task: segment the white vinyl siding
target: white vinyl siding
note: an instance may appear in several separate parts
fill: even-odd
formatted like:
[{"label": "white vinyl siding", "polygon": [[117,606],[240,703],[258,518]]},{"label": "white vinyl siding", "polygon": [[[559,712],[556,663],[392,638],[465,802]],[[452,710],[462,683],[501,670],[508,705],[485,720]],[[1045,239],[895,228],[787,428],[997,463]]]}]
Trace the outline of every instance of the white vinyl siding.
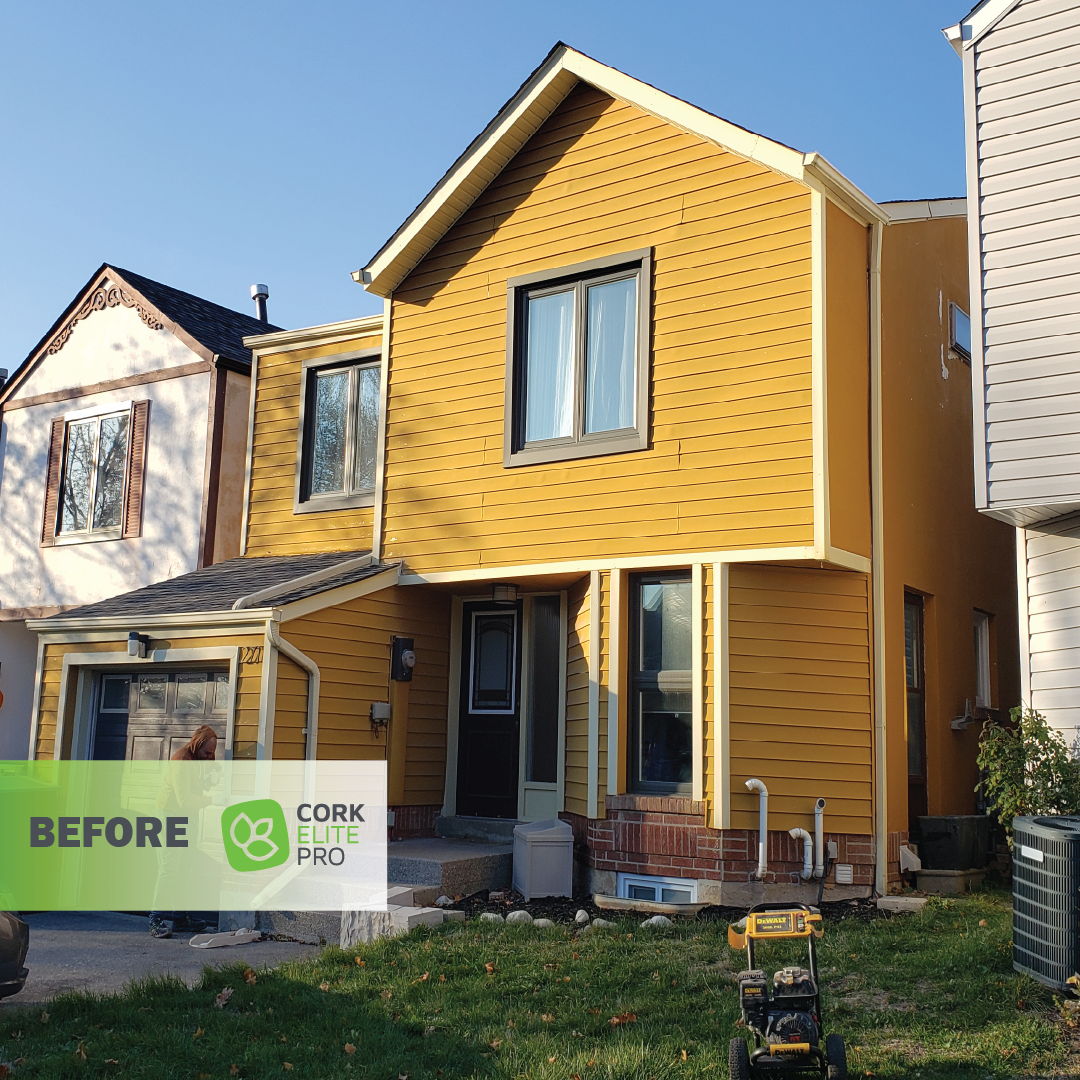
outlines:
[{"label": "white vinyl siding", "polygon": [[1031,707],[1046,716],[1051,725],[1060,731],[1071,745],[1080,733],[1080,522],[1073,518],[1070,522],[1057,524],[1047,529],[1029,530],[1026,536],[1028,614]]},{"label": "white vinyl siding", "polygon": [[1030,507],[1013,515],[1017,523],[1056,516],[1080,504],[1080,42],[1080,0],[1023,0],[976,43],[974,61],[983,314],[982,340],[987,508]]}]

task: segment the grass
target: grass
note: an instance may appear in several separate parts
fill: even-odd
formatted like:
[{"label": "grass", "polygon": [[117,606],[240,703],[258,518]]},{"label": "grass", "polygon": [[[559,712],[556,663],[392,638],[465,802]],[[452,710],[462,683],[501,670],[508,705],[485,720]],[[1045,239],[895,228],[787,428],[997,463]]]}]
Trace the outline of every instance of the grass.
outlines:
[{"label": "grass", "polygon": [[[0,1057],[11,1080],[96,1077],[213,1080],[232,1078],[372,1078],[378,1080],[467,1077],[543,1080],[722,1077],[738,1013],[732,977],[744,959],[728,948],[723,923],[688,923],[667,931],[644,930],[631,920],[611,929],[576,937],[566,928],[543,930],[468,922],[365,946],[353,954],[330,948],[317,958],[262,972],[249,985],[240,966],[209,971],[193,990],[174,980],[154,980],[133,986],[123,996],[66,995],[41,1010],[5,1014],[0,1032]],[[1068,1060],[1065,1034],[1049,994],[1012,970],[1008,897],[988,894],[957,901],[932,901],[921,914],[827,924],[821,954],[827,1025],[847,1038],[852,1077],[1000,1078],[1037,1073],[1050,1076]],[[222,1008],[214,1000],[226,986],[234,991]]]}]

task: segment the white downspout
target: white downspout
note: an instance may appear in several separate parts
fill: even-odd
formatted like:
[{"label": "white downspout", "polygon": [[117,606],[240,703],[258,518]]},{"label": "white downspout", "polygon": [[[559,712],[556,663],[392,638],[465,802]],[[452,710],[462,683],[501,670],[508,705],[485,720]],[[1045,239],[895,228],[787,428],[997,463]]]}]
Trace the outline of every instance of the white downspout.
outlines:
[{"label": "white downspout", "polygon": [[278,621],[268,621],[270,639],[275,648],[299,665],[308,675],[306,744],[305,756],[306,760],[315,760],[317,752],[317,736],[319,700],[321,675],[316,663],[293,645],[280,637]]},{"label": "white downspout", "polygon": [[809,879],[813,872],[813,840],[809,833],[804,829],[800,828],[793,828],[789,830],[789,835],[796,839],[802,839],[804,845],[803,868],[800,875],[803,880]]},{"label": "white downspout", "polygon": [[756,791],[759,795],[759,825],[758,866],[754,876],[759,880],[763,880],[767,872],[768,816],[768,792],[764,783],[759,779],[754,778],[746,780],[745,785],[750,791]]},{"label": "white downspout", "polygon": [[825,856],[823,822],[823,814],[826,803],[825,798],[817,798],[815,805],[815,836],[816,858],[814,866],[814,877],[819,879],[823,877],[825,872]]}]

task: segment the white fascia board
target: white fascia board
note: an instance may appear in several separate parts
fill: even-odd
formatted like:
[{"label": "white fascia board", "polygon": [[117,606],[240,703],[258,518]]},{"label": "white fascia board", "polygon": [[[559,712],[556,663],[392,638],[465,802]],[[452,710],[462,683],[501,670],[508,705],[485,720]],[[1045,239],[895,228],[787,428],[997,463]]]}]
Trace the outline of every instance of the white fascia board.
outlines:
[{"label": "white fascia board", "polygon": [[382,330],[382,314],[292,330],[276,331],[271,333],[245,336],[242,340],[245,347],[263,354],[291,349],[304,348],[338,342],[354,336],[376,333]]},{"label": "white fascia board", "polygon": [[969,49],[1022,1],[1020,0],[984,0],[957,24],[943,28],[942,32],[957,53],[962,56],[964,50]]},{"label": "white fascia board", "polygon": [[124,638],[133,629],[142,632],[163,629],[178,632],[186,630],[197,631],[202,628],[228,627],[243,630],[262,626],[273,614],[273,608],[246,609],[242,614],[231,612],[204,612],[150,615],[129,615],[36,619],[26,621],[27,628],[37,633],[50,635],[50,640],[58,639],[64,634],[91,631],[112,632]]},{"label": "white fascia board", "polygon": [[890,224],[912,221],[945,218],[967,218],[967,199],[964,197],[954,198],[923,200],[907,200],[895,202],[885,202],[878,205],[887,213]]},{"label": "white fascia board", "polygon": [[363,269],[352,274],[369,291],[386,298],[392,292],[551,113],[579,79],[678,128],[798,182],[821,188],[863,222],[883,220],[881,208],[817,154],[806,154],[731,123],[565,46],[554,52],[470,146],[388,242]]}]

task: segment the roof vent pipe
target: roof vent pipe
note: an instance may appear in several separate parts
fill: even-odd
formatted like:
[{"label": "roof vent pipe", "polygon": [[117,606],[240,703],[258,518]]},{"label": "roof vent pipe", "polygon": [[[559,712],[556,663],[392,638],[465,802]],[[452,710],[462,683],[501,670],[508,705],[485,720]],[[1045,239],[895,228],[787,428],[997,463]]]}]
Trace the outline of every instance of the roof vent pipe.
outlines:
[{"label": "roof vent pipe", "polygon": [[823,826],[823,812],[827,802],[824,798],[817,798],[815,805],[815,850],[816,856],[814,870],[814,877],[820,879],[824,877],[825,873],[824,857],[825,857]]},{"label": "roof vent pipe", "polygon": [[803,866],[800,876],[802,880],[807,880],[811,877],[813,870],[813,841],[809,833],[805,829],[799,828],[793,828],[789,830],[789,835],[796,840],[801,839],[804,845],[803,862]]},{"label": "roof vent pipe", "polygon": [[259,321],[263,323],[268,323],[267,309],[268,287],[264,284],[253,284],[250,289],[251,295],[255,302],[256,306],[256,316]]},{"label": "roof vent pipe", "polygon": [[759,795],[759,829],[758,852],[758,866],[754,876],[759,880],[763,880],[767,872],[768,816],[768,792],[764,783],[759,779],[754,778],[746,780],[745,785],[750,791],[756,791]]}]

